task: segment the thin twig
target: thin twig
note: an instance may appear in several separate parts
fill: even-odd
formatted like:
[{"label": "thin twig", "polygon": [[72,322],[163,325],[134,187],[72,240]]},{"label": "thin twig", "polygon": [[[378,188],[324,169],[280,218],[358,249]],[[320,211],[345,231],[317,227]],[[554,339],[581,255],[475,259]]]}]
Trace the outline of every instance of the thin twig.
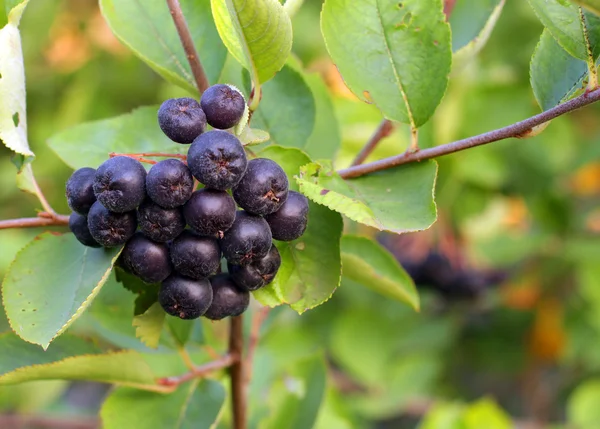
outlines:
[{"label": "thin twig", "polygon": [[8,414],[4,415],[0,415],[0,429],[22,429],[34,427],[40,429],[95,429],[100,427],[100,422],[95,418],[79,416],[74,416],[70,418],[54,416],[15,414]]},{"label": "thin twig", "polygon": [[195,367],[191,371],[180,376],[169,377],[158,379],[157,383],[162,386],[176,386],[196,378],[202,378],[216,371],[232,366],[237,361],[236,357],[230,354],[227,354],[219,358],[206,364]]},{"label": "thin twig", "polygon": [[68,225],[69,221],[69,216],[63,215],[55,215],[51,217],[41,216],[33,218],[25,218],[6,220],[0,221],[0,229],[21,228],[41,227],[46,226],[61,226]]},{"label": "thin twig", "polygon": [[185,52],[197,85],[200,95],[210,86],[206,74],[198,56],[192,37],[178,0],[166,0],[172,17]]},{"label": "thin twig", "polygon": [[451,14],[455,5],[456,1],[457,0],[445,0],[444,3],[444,13],[446,16],[446,20],[449,20]]},{"label": "thin twig", "polygon": [[154,152],[146,153],[148,152],[140,153],[120,153],[112,152],[108,154],[110,158],[119,156],[134,157],[134,158],[145,157],[157,157],[176,158],[184,160],[187,160],[187,156],[183,154],[178,154],[158,152]]},{"label": "thin twig", "polygon": [[32,170],[31,175],[32,183],[35,189],[36,193],[37,196],[44,210],[51,215],[51,217],[57,216],[57,214],[51,206],[47,200],[41,189],[38,184]]},{"label": "thin twig", "polygon": [[443,145],[412,152],[407,151],[403,154],[360,165],[354,166],[338,171],[339,175],[345,179],[354,178],[413,162],[422,161],[446,155],[474,147],[509,138],[522,136],[535,127],[570,112],[600,100],[600,88],[586,93],[532,117],[509,126]]},{"label": "thin twig", "polygon": [[378,145],[380,141],[389,136],[394,129],[394,125],[389,119],[383,119],[376,130],[369,140],[355,158],[352,163],[351,166],[359,165],[363,163],[367,157],[371,154]]},{"label": "thin twig", "polygon": [[246,399],[244,371],[244,361],[242,357],[243,351],[243,316],[231,317],[229,345],[229,354],[237,358],[230,369],[230,375],[232,398],[233,429],[246,429],[247,425],[246,418]]},{"label": "thin twig", "polygon": [[249,384],[251,379],[254,355],[260,335],[260,330],[263,323],[266,319],[270,311],[270,307],[265,306],[258,309],[253,316],[247,351],[245,359],[245,364],[246,376],[245,383]]}]

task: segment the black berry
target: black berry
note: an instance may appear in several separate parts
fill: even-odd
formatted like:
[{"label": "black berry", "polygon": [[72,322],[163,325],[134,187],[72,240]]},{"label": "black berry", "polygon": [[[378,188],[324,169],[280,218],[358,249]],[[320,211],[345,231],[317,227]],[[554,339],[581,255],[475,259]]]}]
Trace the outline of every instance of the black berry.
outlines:
[{"label": "black berry", "polygon": [[120,213],[111,212],[98,201],[92,205],[88,215],[88,224],[89,230],[93,238],[100,244],[105,247],[115,247],[123,244],[134,235],[137,225],[135,211]]},{"label": "black berry", "polygon": [[286,200],[288,195],[288,180],[286,175],[282,168],[275,162],[269,159],[263,158],[257,158],[248,162],[248,166],[245,174],[239,183],[233,190],[233,196],[238,205],[248,212],[259,215],[266,215],[277,211],[283,204]]},{"label": "black berry", "polygon": [[226,190],[232,188],[240,181],[246,170],[248,162],[241,142],[235,136],[224,131],[214,130],[203,134],[196,138],[190,147],[187,156],[188,165],[194,177],[207,187],[220,190]]},{"label": "black berry", "polygon": [[165,208],[173,208],[181,206],[189,199],[193,191],[194,185],[193,178],[191,173],[187,166],[177,159],[166,159],[155,164],[150,170],[146,178],[146,190],[150,198],[159,205]]},{"label": "black berry", "polygon": [[226,231],[221,242],[221,248],[223,255],[229,263],[236,265],[248,265],[253,261],[265,257],[271,248],[272,242],[272,237],[271,232],[267,223],[262,217],[253,215],[243,211],[237,211],[235,221],[230,229]]},{"label": "black berry", "polygon": [[147,283],[155,283],[160,282],[167,278],[171,273],[172,269],[169,256],[169,250],[166,244],[154,242],[140,233],[136,233],[126,244],[121,255],[124,267],[131,273],[135,275]]},{"label": "black berry", "polygon": [[163,102],[158,111],[158,120],[160,128],[168,138],[178,143],[187,144],[191,143],[198,136],[204,132],[207,120],[205,114],[197,101],[191,98],[179,98],[175,99],[170,99]]},{"label": "black berry", "polygon": [[184,205],[183,210],[184,216],[187,223],[194,231],[201,235],[220,237],[225,231],[229,229],[235,220],[236,210],[236,206],[232,197],[224,191],[220,191],[208,189],[202,189],[194,192],[188,202]]},{"label": "black berry", "polygon": [[166,242],[174,239],[182,233],[186,225],[181,208],[166,209],[158,205],[148,198],[139,207],[137,213],[137,217],[140,229],[143,234],[154,241],[159,242]]},{"label": "black berry", "polygon": [[278,249],[273,245],[266,256],[253,262],[247,266],[243,266],[228,264],[228,271],[232,279],[238,287],[245,290],[252,291],[259,289],[272,282],[281,264],[281,258]]},{"label": "black berry", "polygon": [[213,320],[220,320],[229,316],[237,316],[243,313],[248,308],[250,297],[249,292],[239,289],[228,274],[221,274],[211,278],[210,282],[213,292],[213,302],[204,315],[207,318]]},{"label": "black berry", "polygon": [[167,278],[162,284],[159,293],[158,300],[163,309],[169,314],[184,319],[194,319],[199,317],[204,314],[211,304],[213,299],[213,293],[212,288],[208,279],[196,280],[174,274]]},{"label": "black berry", "polygon": [[119,213],[124,213],[133,210],[138,207],[145,197],[145,189],[146,171],[140,162],[132,158],[121,156],[117,156],[106,161],[97,169],[93,186],[94,192],[97,198],[108,210]]},{"label": "black berry", "polygon": [[215,238],[205,237],[200,236],[188,231],[185,231],[171,243],[171,258],[175,271],[180,274],[196,279],[204,278],[216,273],[220,265],[221,253],[218,242]]},{"label": "black berry", "polygon": [[69,227],[71,231],[79,242],[86,246],[91,247],[102,247],[92,236],[89,230],[87,222],[87,216],[74,212],[69,216]]},{"label": "black berry", "polygon": [[201,106],[205,113],[207,122],[213,127],[219,129],[227,129],[236,125],[242,117],[245,109],[245,100],[240,91],[225,84],[217,84],[210,87],[202,94],[201,101]]},{"label": "black berry", "polygon": [[275,212],[264,217],[271,229],[273,239],[284,241],[291,241],[300,237],[306,229],[308,218],[308,213],[309,209],[308,200],[304,195],[294,191],[289,191],[287,201]]},{"label": "black berry", "polygon": [[66,190],[67,201],[70,208],[75,212],[86,215],[94,202],[97,200],[93,190],[93,186],[96,170],[92,168],[87,167],[76,170],[67,181]]}]

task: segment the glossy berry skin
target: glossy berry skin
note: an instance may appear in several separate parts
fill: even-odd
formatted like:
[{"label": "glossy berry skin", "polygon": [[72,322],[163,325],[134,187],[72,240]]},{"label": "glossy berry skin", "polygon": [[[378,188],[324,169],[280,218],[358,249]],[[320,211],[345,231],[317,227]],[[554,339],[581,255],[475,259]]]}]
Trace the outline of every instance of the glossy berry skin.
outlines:
[{"label": "glossy berry skin", "polygon": [[237,287],[228,274],[220,274],[210,279],[213,292],[213,300],[211,305],[203,316],[212,320],[220,320],[226,317],[233,316],[238,316],[244,312],[248,307],[250,298],[248,291],[242,290]]},{"label": "glossy berry skin", "polygon": [[230,228],[234,221],[237,209],[233,199],[227,192],[208,189],[203,189],[195,191],[189,201],[184,205],[183,210],[184,216],[187,223],[196,233],[207,236],[216,237],[221,237],[224,232]]},{"label": "glossy berry skin", "polygon": [[259,215],[267,215],[276,211],[281,207],[286,200],[288,195],[288,180],[286,175],[282,168],[275,162],[269,159],[263,158],[257,158],[249,161],[246,173],[240,182],[233,190],[233,196],[238,205],[248,212]]},{"label": "glossy berry skin", "polygon": [[88,217],[88,224],[89,230],[93,238],[101,245],[105,247],[115,247],[126,243],[135,233],[137,226],[135,211],[120,213],[111,212],[98,201],[92,205]]},{"label": "glossy berry skin", "polygon": [[89,230],[87,222],[87,216],[74,212],[69,216],[69,227],[71,231],[79,242],[85,246],[97,248],[101,246],[92,236]]},{"label": "glossy berry skin", "polygon": [[206,115],[206,120],[213,128],[222,129],[227,129],[236,125],[242,118],[245,108],[245,100],[242,94],[237,90],[225,84],[217,84],[208,88],[202,95],[200,104]]},{"label": "glossy berry skin", "polygon": [[146,199],[139,207],[137,211],[137,217],[140,230],[144,235],[154,241],[163,243],[174,239],[182,233],[186,225],[181,208],[167,209],[160,206],[155,203],[150,199]]},{"label": "glossy berry skin", "polygon": [[212,303],[213,297],[213,293],[212,288],[208,279],[197,280],[174,274],[162,282],[158,297],[158,300],[165,312],[173,316],[183,319],[196,319],[205,313]]},{"label": "glossy berry skin", "polygon": [[189,199],[194,189],[194,184],[192,174],[186,165],[182,162],[176,159],[166,159],[152,166],[146,177],[146,191],[149,197],[157,204],[165,208],[173,208],[181,206]]},{"label": "glossy berry skin", "polygon": [[224,131],[216,130],[212,130],[199,136],[192,144],[189,149],[187,156],[188,165],[194,177],[208,188],[220,190],[226,190],[235,186],[242,178],[246,170],[248,162],[241,142],[234,136]]},{"label": "glossy berry skin", "polygon": [[169,99],[163,102],[158,111],[158,122],[161,129],[168,138],[178,143],[185,144],[191,143],[194,139],[205,131],[207,121],[205,114],[200,105],[195,99],[189,98],[178,98],[176,99]]},{"label": "glossy berry skin", "polygon": [[169,249],[167,245],[163,243],[156,243],[140,233],[136,233],[126,244],[121,255],[122,262],[125,269],[147,283],[155,283],[163,281],[171,274],[172,270],[169,255]]},{"label": "glossy berry skin", "polygon": [[247,266],[243,266],[228,264],[228,271],[232,279],[238,287],[244,290],[252,291],[260,289],[273,281],[281,264],[281,258],[279,252],[273,244],[267,255],[263,258],[254,261]]},{"label": "glossy berry skin", "polygon": [[220,265],[221,253],[219,245],[215,238],[205,237],[197,235],[189,231],[185,231],[171,243],[170,254],[175,271],[180,274],[195,279],[202,279],[216,273]]},{"label": "glossy berry skin", "polygon": [[145,198],[145,191],[146,171],[140,162],[132,158],[121,156],[117,156],[106,161],[97,169],[93,186],[94,192],[99,202],[112,212],[123,213],[131,211],[138,207]]},{"label": "glossy berry skin", "polygon": [[271,229],[273,239],[284,241],[291,241],[301,237],[305,231],[307,226],[309,209],[308,200],[304,195],[294,191],[289,191],[287,201],[275,212],[264,217]]},{"label": "glossy berry skin", "polygon": [[220,244],[223,255],[230,264],[246,266],[258,259],[265,257],[268,253],[272,244],[272,237],[271,232],[267,223],[262,217],[253,215],[243,211],[238,211],[233,225],[225,234]]},{"label": "glossy berry skin", "polygon": [[92,168],[86,167],[75,171],[68,180],[66,184],[66,195],[68,204],[72,211],[85,215],[89,212],[92,204],[97,200],[93,190],[93,186],[96,170]]}]

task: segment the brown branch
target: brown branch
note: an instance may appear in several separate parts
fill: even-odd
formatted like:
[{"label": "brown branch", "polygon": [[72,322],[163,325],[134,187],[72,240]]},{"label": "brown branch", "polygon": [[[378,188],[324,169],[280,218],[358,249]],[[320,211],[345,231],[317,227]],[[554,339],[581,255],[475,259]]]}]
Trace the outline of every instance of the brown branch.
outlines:
[{"label": "brown branch", "polygon": [[157,383],[162,386],[174,387],[196,378],[201,378],[221,369],[227,368],[233,365],[237,361],[236,357],[230,354],[227,354],[219,358],[206,364],[195,367],[191,371],[180,376],[169,377],[158,379]]},{"label": "brown branch", "polygon": [[600,89],[595,89],[532,117],[508,126],[479,135],[442,145],[413,152],[408,151],[400,155],[386,158],[369,163],[350,167],[338,171],[339,175],[345,179],[353,178],[403,165],[408,163],[422,161],[446,155],[474,147],[509,138],[519,137],[524,135],[534,128],[564,114],[571,112],[600,100]]},{"label": "brown branch", "polygon": [[266,319],[271,309],[265,306],[260,308],[256,311],[252,320],[251,330],[249,340],[247,352],[245,359],[245,364],[246,376],[245,383],[248,385],[251,379],[254,355],[258,342],[260,334],[260,329],[263,323]]},{"label": "brown branch", "polygon": [[368,156],[372,153],[379,143],[382,140],[390,135],[394,128],[394,124],[389,120],[383,119],[376,130],[372,136],[355,158],[350,166],[354,166],[362,164]]},{"label": "brown branch", "polygon": [[205,72],[199,58],[191,35],[180,5],[178,0],[166,0],[172,17],[185,52],[199,91],[201,94],[210,86]]},{"label": "brown branch", "polygon": [[230,374],[232,398],[233,429],[246,429],[247,425],[246,418],[246,387],[244,375],[244,361],[242,357],[243,351],[243,316],[231,317],[229,344],[229,353],[236,358],[234,363],[230,369]]},{"label": "brown branch", "polygon": [[0,428],[13,429],[37,428],[40,429],[95,429],[100,427],[100,423],[98,419],[94,418],[79,416],[74,416],[70,418],[38,415],[10,414],[0,415]]},{"label": "brown branch", "polygon": [[42,212],[36,218],[25,218],[6,220],[0,221],[0,229],[21,228],[39,227],[48,226],[61,226],[68,225],[69,220],[69,216],[63,215],[55,215],[48,217],[46,212]]},{"label": "brown branch", "polygon": [[444,13],[446,16],[446,20],[448,21],[455,5],[456,1],[457,0],[445,0],[444,3]]}]

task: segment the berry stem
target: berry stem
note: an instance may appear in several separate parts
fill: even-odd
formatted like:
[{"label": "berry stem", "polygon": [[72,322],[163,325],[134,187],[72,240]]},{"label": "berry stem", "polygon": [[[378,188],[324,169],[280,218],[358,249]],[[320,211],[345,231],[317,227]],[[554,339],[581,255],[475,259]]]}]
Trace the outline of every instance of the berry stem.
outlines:
[{"label": "berry stem", "polygon": [[375,132],[369,140],[361,150],[352,162],[351,166],[361,165],[372,152],[373,152],[380,142],[382,140],[390,135],[394,128],[394,124],[388,119],[381,120],[381,122]]},{"label": "berry stem", "polygon": [[243,318],[241,315],[236,317],[231,317],[229,344],[229,353],[235,359],[230,369],[230,375],[232,399],[233,429],[246,429],[247,425],[246,418],[246,386],[244,374],[244,361],[242,357],[243,351]]},{"label": "berry stem", "polygon": [[69,216],[56,214],[49,217],[47,212],[41,212],[38,217],[32,218],[23,218],[0,221],[0,229],[25,228],[49,226],[66,226],[69,222]]},{"label": "berry stem", "polygon": [[535,127],[570,112],[596,102],[600,100],[600,89],[595,89],[532,117],[508,126],[454,142],[413,152],[407,151],[401,154],[365,164],[352,166],[346,169],[338,170],[338,174],[345,179],[354,178],[406,164],[435,158],[478,146],[510,138],[521,136]]},{"label": "berry stem", "polygon": [[181,384],[196,378],[201,378],[221,369],[227,368],[233,365],[236,360],[233,355],[229,354],[225,355],[203,365],[193,367],[190,371],[180,376],[169,377],[158,379],[157,383],[162,386],[166,386],[175,387]]},{"label": "berry stem", "polygon": [[166,0],[168,6],[187,58],[200,94],[202,94],[210,85],[207,77],[198,55],[190,32],[179,2],[179,0]]}]

